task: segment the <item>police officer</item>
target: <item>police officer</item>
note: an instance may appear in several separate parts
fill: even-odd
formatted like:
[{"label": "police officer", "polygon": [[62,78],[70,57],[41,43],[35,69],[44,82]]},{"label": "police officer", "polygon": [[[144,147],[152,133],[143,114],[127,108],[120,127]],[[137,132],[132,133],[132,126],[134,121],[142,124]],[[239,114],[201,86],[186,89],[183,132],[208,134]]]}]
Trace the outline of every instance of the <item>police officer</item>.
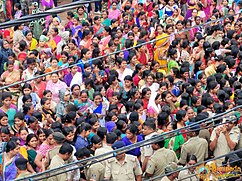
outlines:
[{"label": "police officer", "polygon": [[[146,170],[146,175],[149,177],[156,177],[156,176],[164,174],[165,168],[169,163],[173,162],[177,163],[178,161],[178,160],[174,151],[169,149],[164,148],[164,140],[162,137],[161,139],[152,144],[153,151],[154,150],[155,150],[154,154],[149,158]],[[154,135],[153,137],[155,137]],[[159,178],[158,180],[160,180]]]},{"label": "police officer", "polygon": [[[111,179],[115,181],[141,181],[142,179],[142,171],[138,160],[135,156],[123,153],[117,153],[117,154],[116,158],[112,158],[108,160],[105,169],[105,173],[104,175],[105,179]],[[125,145],[123,141],[116,141],[112,146],[112,148],[115,150],[124,147]]]}]

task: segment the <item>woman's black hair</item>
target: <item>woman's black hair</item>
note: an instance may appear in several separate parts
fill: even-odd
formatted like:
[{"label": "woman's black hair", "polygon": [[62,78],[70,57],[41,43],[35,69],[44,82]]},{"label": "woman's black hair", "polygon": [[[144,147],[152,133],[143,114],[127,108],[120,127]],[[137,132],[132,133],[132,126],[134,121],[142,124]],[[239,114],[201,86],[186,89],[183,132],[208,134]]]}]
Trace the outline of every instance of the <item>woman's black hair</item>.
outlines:
[{"label": "woman's black hair", "polygon": [[43,106],[49,99],[44,97],[41,99],[41,105]]},{"label": "woman's black hair", "polygon": [[101,142],[102,142],[102,140],[98,135],[94,135],[91,139],[91,143],[93,144],[97,144]]},{"label": "woman's black hair", "polygon": [[191,154],[192,155],[188,155],[186,159],[186,163],[187,163],[191,160],[195,161],[197,164],[197,157],[196,156]]},{"label": "woman's black hair", "polygon": [[35,137],[38,141],[38,138],[35,134],[31,133],[27,135],[26,142],[26,146],[29,146],[29,142],[30,142],[32,138],[34,138]]},{"label": "woman's black hair", "polygon": [[41,134],[45,134],[46,135],[45,129],[44,128],[40,128],[40,130],[39,128],[36,134],[38,136]]},{"label": "woman's black hair", "polygon": [[[146,87],[142,89],[142,93],[141,94],[142,98],[144,98],[148,91],[149,92],[150,91],[151,93],[151,89],[147,87]],[[152,73],[152,75],[153,75],[153,74]]]},{"label": "woman's black hair", "polygon": [[72,93],[75,87],[79,87],[80,89],[80,85],[76,84],[75,84],[71,86],[71,91]]},{"label": "woman's black hair", "polygon": [[24,95],[22,99],[23,104],[25,104],[26,101],[30,99],[32,103],[32,96],[30,95]]},{"label": "woman's black hair", "polygon": [[132,134],[137,135],[138,133],[138,129],[136,125],[135,124],[131,124],[127,126],[126,131],[129,130]]},{"label": "woman's black hair", "polygon": [[7,98],[13,99],[12,98],[12,94],[9,92],[3,92],[2,95],[2,101],[3,101]]},{"label": "woman's black hair", "polygon": [[29,83],[25,83],[22,88],[22,93],[24,94],[23,90],[27,88],[31,90],[32,92],[32,87]]},{"label": "woman's black hair", "polygon": [[7,153],[15,149],[19,144],[13,141],[9,141],[8,143],[7,141],[6,148],[6,153]]},{"label": "woman's black hair", "polygon": [[28,103],[24,105],[23,108],[23,113],[26,114],[27,114],[30,109],[33,105],[32,103]]},{"label": "woman's black hair", "polygon": [[176,114],[176,119],[178,122],[182,121],[182,120],[186,115],[186,111],[184,110],[178,110]]}]

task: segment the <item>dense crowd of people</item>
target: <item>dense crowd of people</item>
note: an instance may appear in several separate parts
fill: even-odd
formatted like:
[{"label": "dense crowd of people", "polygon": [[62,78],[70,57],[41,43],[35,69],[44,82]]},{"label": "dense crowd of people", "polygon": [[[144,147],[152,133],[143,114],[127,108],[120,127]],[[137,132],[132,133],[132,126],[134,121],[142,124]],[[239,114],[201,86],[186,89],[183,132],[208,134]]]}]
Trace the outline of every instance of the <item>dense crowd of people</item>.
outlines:
[{"label": "dense crowd of people", "polygon": [[[168,0],[105,0],[85,5],[66,13],[66,20],[56,15],[51,15],[42,20],[7,28],[0,31],[0,85],[5,87],[1,93],[2,102],[0,109],[0,180],[12,180],[28,176],[93,156],[97,156],[163,134],[160,139],[155,139],[153,143],[140,148],[136,147],[124,153],[117,153],[112,159],[105,155],[105,160],[86,162],[88,166],[78,169],[78,165],[70,166],[76,169],[48,178],[47,181],[96,180],[138,180],[150,178],[165,181],[182,180],[193,181],[202,179],[197,175],[204,173],[207,169],[196,169],[193,165],[211,158],[227,154],[242,147],[241,108],[224,117],[192,126],[190,125],[242,105],[242,1],[234,0]],[[45,11],[56,6],[58,1],[46,0],[39,2],[5,0],[1,5],[2,19],[17,19],[37,11]],[[239,152],[216,160],[211,164],[241,167],[242,156]],[[182,165],[185,169],[178,171]]]}]

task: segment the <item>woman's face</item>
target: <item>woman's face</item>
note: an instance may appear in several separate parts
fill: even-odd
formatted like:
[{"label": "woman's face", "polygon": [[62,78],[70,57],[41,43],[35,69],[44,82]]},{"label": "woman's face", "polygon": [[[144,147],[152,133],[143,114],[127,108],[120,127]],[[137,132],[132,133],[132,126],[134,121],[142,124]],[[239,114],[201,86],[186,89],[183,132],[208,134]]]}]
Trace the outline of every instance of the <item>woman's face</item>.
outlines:
[{"label": "woman's face", "polygon": [[172,34],[173,32],[173,27],[169,27],[167,30],[168,35],[169,34]]},{"label": "woman's face", "polygon": [[131,133],[130,130],[126,130],[126,135],[129,140],[133,138],[134,138],[135,134]]},{"label": "woman's face", "polygon": [[151,91],[147,91],[147,92],[144,97],[146,100],[149,100],[151,95]]},{"label": "woman's face", "polygon": [[55,68],[56,66],[57,68],[58,63],[59,62],[55,59],[53,59],[51,63],[51,66]]},{"label": "woman's face", "polygon": [[97,121],[92,127],[93,130],[97,130],[100,126],[99,122]]},{"label": "woman's face", "polygon": [[11,104],[12,99],[9,97],[8,97],[3,100],[3,104],[7,107],[9,107]]},{"label": "woman's face", "polygon": [[51,79],[53,83],[57,83],[59,79],[58,75],[56,74],[52,74],[51,77]]},{"label": "woman's face", "polygon": [[194,172],[196,168],[195,166],[193,167],[190,166],[192,166],[196,164],[196,161],[192,160],[190,160],[187,164],[188,167],[190,167],[189,169],[191,173],[195,173]]},{"label": "woman's face", "polygon": [[161,94],[156,101],[155,99],[155,103],[158,105],[162,103],[162,101]]},{"label": "woman's face", "polygon": [[88,97],[87,93],[82,93],[80,97],[82,102],[87,102],[88,98]]},{"label": "woman's face", "polygon": [[117,9],[117,4],[115,3],[112,4],[112,9],[115,10]]},{"label": "woman's face", "polygon": [[112,104],[118,104],[119,102],[118,97],[116,96],[112,96]]},{"label": "woman's face", "polygon": [[70,50],[69,46],[65,46],[63,49],[63,51],[67,52],[68,54],[70,51]]},{"label": "woman's face", "polygon": [[167,126],[167,131],[172,131],[173,129],[171,123]]},{"label": "woman's face", "polygon": [[26,140],[28,133],[26,130],[22,130],[20,133],[20,138],[25,141],[26,141]]},{"label": "woman's face", "polygon": [[180,30],[184,27],[183,26],[181,23],[178,23],[176,26],[177,29]]},{"label": "woman's face", "polygon": [[127,62],[126,61],[122,61],[121,66],[120,64],[120,68],[121,68],[125,69],[127,66]]},{"label": "woman's face", "polygon": [[70,132],[66,137],[66,140],[70,142],[72,142],[74,138],[74,132]]},{"label": "woman's face", "polygon": [[18,118],[16,118],[15,117],[14,122],[17,127],[21,127],[24,123],[24,121]]},{"label": "woman's face", "polygon": [[138,91],[137,90],[134,96],[135,99],[139,99],[140,97],[140,92]]},{"label": "woman's face", "polygon": [[10,139],[10,135],[9,134],[1,133],[0,132],[1,138],[1,140],[4,142],[8,142]]},{"label": "woman's face", "polygon": [[201,83],[199,83],[201,82],[197,83],[195,87],[197,91],[201,91],[202,87]]},{"label": "woman's face", "polygon": [[80,8],[78,10],[78,14],[81,15],[85,14],[84,13],[84,9]]},{"label": "woman's face", "polygon": [[3,46],[6,50],[7,49],[9,48],[9,43],[6,41],[4,41]]},{"label": "woman's face", "polygon": [[227,25],[226,23],[225,30],[227,31],[231,30],[231,24],[229,22]]},{"label": "woman's face", "polygon": [[54,26],[58,26],[59,25],[59,21],[58,21],[55,19],[53,19],[53,24]]},{"label": "woman's face", "polygon": [[94,101],[94,102],[98,107],[102,101],[102,97],[100,95],[96,95],[98,96],[95,96]]},{"label": "woman's face", "polygon": [[43,133],[41,133],[38,137],[38,138],[41,144],[42,143],[46,140],[46,135]]},{"label": "woman's face", "polygon": [[96,150],[97,149],[102,147],[102,142],[100,142],[96,144],[93,144],[93,146]]},{"label": "woman's face", "polygon": [[26,35],[26,39],[30,41],[32,40],[32,33],[30,32]]},{"label": "woman's face", "polygon": [[219,83],[213,90],[213,93],[216,94],[217,94],[218,91],[220,87]]},{"label": "woman's face", "polygon": [[38,143],[38,141],[36,137],[35,137],[31,138],[31,139],[28,144],[30,147],[36,148]]},{"label": "woman's face", "polygon": [[73,89],[72,94],[76,96],[79,96],[80,94],[80,87],[79,86],[75,86]]},{"label": "woman's face", "polygon": [[148,85],[151,86],[153,84],[154,80],[152,76],[148,76],[146,80]]},{"label": "woman's face", "polygon": [[190,119],[196,116],[195,115],[195,114],[193,109],[191,108],[190,107],[187,111],[188,119]]},{"label": "woman's face", "polygon": [[47,100],[43,106],[45,110],[50,110],[51,104],[50,105],[50,100]]},{"label": "woman's face", "polygon": [[160,86],[160,92],[161,94],[166,91],[168,90],[166,86],[162,86],[161,88]]},{"label": "woman's face", "polygon": [[157,29],[158,34],[162,34],[163,32],[163,28],[160,26],[158,26]]},{"label": "woman's face", "polygon": [[204,39],[201,39],[199,42],[199,47],[201,47],[202,48],[204,43]]},{"label": "woman's face", "polygon": [[169,92],[165,98],[165,100],[167,103],[171,103],[172,101],[172,96]]},{"label": "woman's face", "polygon": [[7,126],[8,124],[8,118],[9,117],[5,116],[0,120],[2,126]]},{"label": "woman's face", "polygon": [[20,149],[20,146],[18,144],[14,150],[12,150],[12,154],[15,156],[19,153]]},{"label": "woman's face", "polygon": [[30,95],[31,91],[31,89],[29,88],[25,88],[23,91],[24,95]]},{"label": "woman's face", "polygon": [[131,87],[132,83],[131,81],[127,80],[125,80],[124,83],[125,83],[125,87]]},{"label": "woman's face", "polygon": [[50,92],[46,94],[45,97],[50,100],[52,99],[52,93]]},{"label": "woman's face", "polygon": [[55,141],[52,134],[48,136],[46,140],[47,141],[49,145],[54,145],[55,143]]},{"label": "woman's face", "polygon": [[68,57],[67,56],[63,54],[62,56],[61,54],[61,58],[62,62],[67,62]]}]

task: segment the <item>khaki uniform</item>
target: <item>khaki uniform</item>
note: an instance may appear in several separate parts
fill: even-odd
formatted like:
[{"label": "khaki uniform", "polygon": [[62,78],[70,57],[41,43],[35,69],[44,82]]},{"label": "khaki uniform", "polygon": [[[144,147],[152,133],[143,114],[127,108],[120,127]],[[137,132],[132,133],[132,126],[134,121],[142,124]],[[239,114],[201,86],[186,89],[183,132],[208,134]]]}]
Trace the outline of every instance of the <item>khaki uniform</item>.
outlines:
[{"label": "khaki uniform", "polygon": [[[49,169],[53,169],[64,165],[65,163],[65,162],[59,155],[58,153],[57,155],[55,155],[51,161],[49,168]],[[67,179],[67,175],[68,174],[65,173],[61,174],[48,178],[47,181],[66,181]]]},{"label": "khaki uniform", "polygon": [[[239,141],[237,145],[236,146],[236,150],[240,149],[241,147],[242,149],[242,139],[239,139]],[[241,132],[239,138],[242,138],[242,134]]]},{"label": "khaki uniform", "polygon": [[[143,162],[146,156],[147,157],[152,156],[154,152],[153,147],[152,149],[151,143],[150,145],[146,145],[146,146],[140,148],[141,154],[141,160],[142,164]],[[154,132],[150,134],[146,136],[145,135],[145,140],[151,139],[150,138],[154,135],[158,135],[158,133]]]},{"label": "khaki uniform", "polygon": [[186,163],[186,159],[188,155],[194,154],[197,158],[197,162],[201,162],[208,157],[208,144],[206,140],[197,136],[191,138],[186,142],[182,145],[181,149],[181,153],[179,161],[181,164],[185,164]]},{"label": "khaki uniform", "polygon": [[[56,156],[59,152],[60,149],[62,145],[59,145],[54,148],[48,151],[47,150],[46,156],[47,160],[49,163],[49,165],[54,156]],[[73,156],[72,156],[66,161],[64,162],[66,163],[71,163],[73,160]],[[48,164],[47,166],[49,166]]]},{"label": "khaki uniform", "polygon": [[161,181],[170,181],[170,179],[166,176],[162,178]]},{"label": "khaki uniform", "polygon": [[20,174],[15,178],[18,179],[19,179],[27,177],[33,174],[27,171],[25,172]]},{"label": "khaki uniform", "polygon": [[[156,150],[153,155],[149,158],[149,160],[147,164],[146,173],[153,174],[152,178],[153,177],[157,177],[156,176],[164,174],[165,170],[164,169],[169,163],[173,162],[177,163],[178,161],[178,160],[174,151],[165,148],[161,148],[161,149]],[[159,180],[161,179],[157,179],[155,180]]]},{"label": "khaki uniform", "polygon": [[[94,164],[93,164],[86,168],[85,168],[84,172],[87,180],[93,179],[94,180],[102,180],[104,179],[104,175],[105,169],[104,165],[99,162],[98,162]],[[90,164],[90,163],[91,162],[87,163]]]},{"label": "khaki uniform", "polygon": [[[113,151],[112,147],[110,146],[105,145],[101,148],[99,148],[95,150],[95,152],[94,156],[97,156],[102,155],[109,152]],[[104,165],[105,168],[107,160],[104,160],[100,162]],[[114,154],[109,154],[111,155],[108,155],[104,157],[100,158],[101,159],[107,158],[113,155]]]},{"label": "khaki uniform", "polygon": [[[221,132],[219,137],[215,148],[213,153],[215,158],[216,157],[217,157],[228,153],[234,150],[230,150],[229,145],[228,147],[227,141],[224,134]],[[238,144],[240,135],[240,131],[238,127],[236,126],[234,127],[233,127],[229,133],[229,136],[231,140],[237,144]],[[216,135],[216,129],[218,128],[215,128],[212,133],[210,140],[213,141],[215,139]],[[220,158],[222,159],[215,159],[216,163],[220,165],[224,159],[225,158]]]},{"label": "khaki uniform", "polygon": [[105,172],[104,177],[108,179],[112,179],[114,181],[134,181],[136,180],[135,177],[136,176],[142,175],[142,172],[141,167],[137,158],[138,157],[132,156],[134,155],[125,154],[125,159],[123,163],[124,164],[119,163],[117,159],[116,158],[112,158],[108,160],[105,168]]},{"label": "khaki uniform", "polygon": [[202,138],[205,139],[209,144],[210,140],[210,131],[209,133],[208,129],[203,129],[199,131],[199,138]]},{"label": "khaki uniform", "polygon": [[[193,173],[192,173],[187,169],[180,171],[178,176],[178,180],[187,181],[198,181],[199,179],[196,175],[192,176],[191,175],[193,175]],[[190,175],[191,177],[189,177]]]}]

